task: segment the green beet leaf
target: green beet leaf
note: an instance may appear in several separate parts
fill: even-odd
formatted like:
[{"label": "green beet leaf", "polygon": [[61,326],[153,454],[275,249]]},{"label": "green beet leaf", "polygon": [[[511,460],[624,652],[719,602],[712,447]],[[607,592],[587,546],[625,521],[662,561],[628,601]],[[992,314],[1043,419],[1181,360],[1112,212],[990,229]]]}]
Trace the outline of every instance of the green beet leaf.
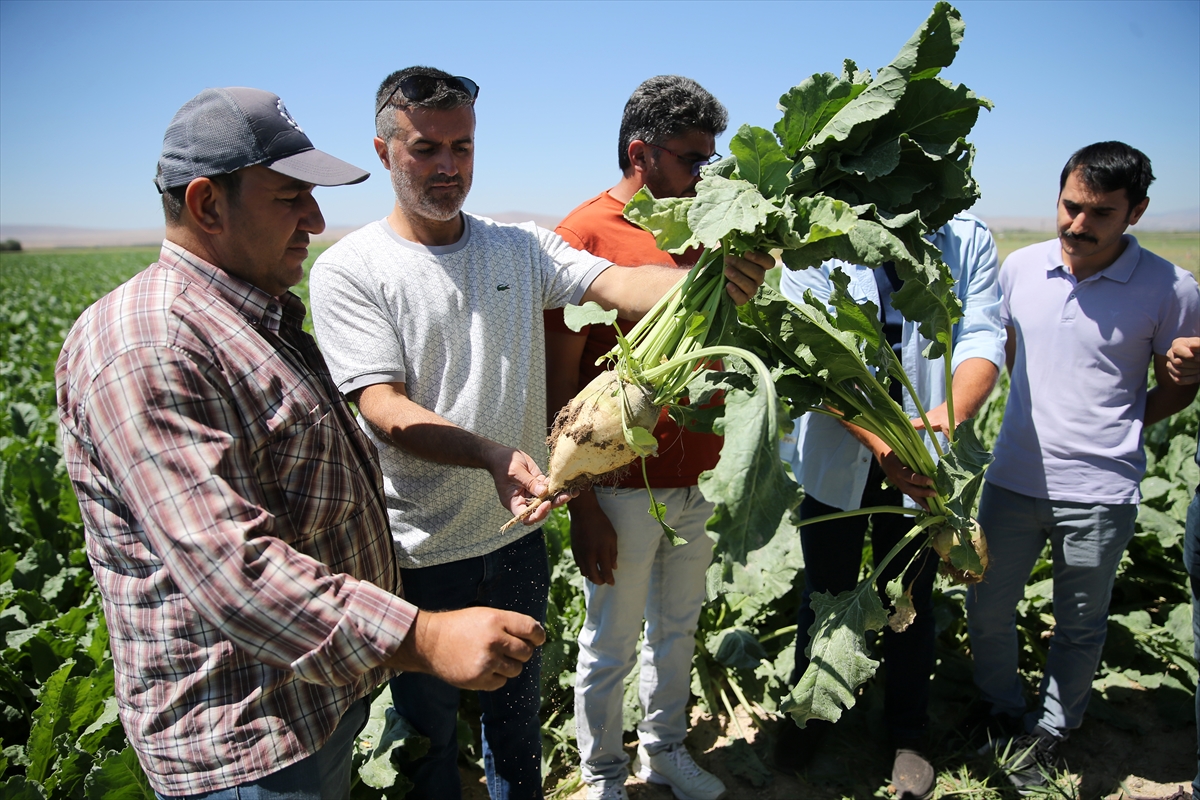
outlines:
[{"label": "green beet leaf", "polygon": [[128,746],[119,752],[110,751],[99,761],[99,765],[90,772],[84,782],[85,788],[85,795],[88,800],[153,800],[155,796],[132,748]]},{"label": "green beet leaf", "polygon": [[694,235],[688,223],[687,217],[693,198],[668,198],[661,200],[656,199],[647,187],[642,187],[631,199],[624,209],[624,214],[627,219],[654,234],[658,248],[671,253],[679,254],[700,246],[701,242]]},{"label": "green beet leaf", "polygon": [[873,676],[879,663],[868,655],[865,632],[869,630],[879,631],[888,621],[873,584],[865,582],[855,589],[835,596],[828,593],[813,594],[811,600],[816,619],[810,630],[809,665],[798,683],[782,706],[782,710],[790,715],[802,728],[811,718],[837,722],[843,709],[853,707],[855,700],[855,688]]},{"label": "green beet leaf", "polygon": [[416,731],[407,720],[394,709],[390,688],[386,687],[372,701],[369,719],[357,738],[353,761],[356,775],[355,788],[359,782],[372,789],[385,791],[395,789],[407,790],[413,784],[397,770],[397,765],[420,758],[428,751],[429,739]]},{"label": "green beet leaf", "polygon": [[726,436],[716,468],[700,474],[698,484],[703,496],[716,506],[706,527],[717,536],[721,557],[743,564],[748,553],[762,546],[774,532],[784,514],[797,503],[798,489],[779,458],[777,430],[771,423],[772,414],[764,407],[767,397],[740,391],[726,394],[724,415],[714,426],[717,432]]},{"label": "green beet leaf", "polygon": [[737,161],[737,171],[741,178],[756,186],[761,194],[768,197],[778,197],[787,188],[789,171],[792,166],[791,161],[770,131],[744,124],[730,141],[730,149]]},{"label": "green beet leaf", "polygon": [[3,793],[3,800],[46,800],[47,795],[42,787],[38,782],[30,780],[22,776],[14,775],[6,780],[2,785]]}]

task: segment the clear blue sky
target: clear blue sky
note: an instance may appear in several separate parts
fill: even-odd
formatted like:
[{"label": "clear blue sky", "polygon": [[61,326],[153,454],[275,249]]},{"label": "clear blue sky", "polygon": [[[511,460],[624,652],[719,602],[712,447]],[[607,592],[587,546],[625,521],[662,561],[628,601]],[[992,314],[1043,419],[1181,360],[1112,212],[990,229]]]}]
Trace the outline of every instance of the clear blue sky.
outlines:
[{"label": "clear blue sky", "polygon": [[[743,123],[772,126],[779,96],[813,72],[838,71],[845,57],[873,70],[887,63],[928,13],[933,2],[378,2],[32,2],[0,0],[0,220],[7,224],[63,224],[105,228],[151,227],[162,220],[151,179],[164,130],[176,109],[205,86],[247,85],[276,91],[318,147],[373,171],[365,185],[318,190],[329,224],[359,224],[385,215],[392,204],[390,185],[371,148],[373,91],[388,71],[422,63],[471,77],[480,84],[475,184],[466,208],[482,214],[516,210],[559,215],[617,181],[616,138],[622,105],[640,80],[675,72],[697,79],[728,106],[732,131]],[[1113,137],[1141,148],[1151,157],[1158,180],[1151,189],[1151,213],[1200,208],[1200,2],[964,2],[958,3],[968,28],[957,61],[944,75],[995,101],[996,109],[982,117],[973,134],[983,198],[974,210],[983,215],[1041,216],[1053,213],[1059,168],[1074,148]]]}]

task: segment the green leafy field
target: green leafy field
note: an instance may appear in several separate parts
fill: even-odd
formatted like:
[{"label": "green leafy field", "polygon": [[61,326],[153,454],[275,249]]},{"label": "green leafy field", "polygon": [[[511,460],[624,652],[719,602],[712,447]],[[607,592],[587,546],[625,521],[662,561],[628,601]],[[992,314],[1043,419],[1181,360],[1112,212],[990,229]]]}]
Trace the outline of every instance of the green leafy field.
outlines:
[{"label": "green leafy field", "polygon": [[[0,253],[0,635],[1,784],[4,798],[152,797],[116,718],[107,634],[85,557],[79,511],[64,472],[55,431],[53,366],[66,331],[84,307],[153,260],[157,251],[150,249]],[[718,755],[733,797],[756,796],[785,781],[807,797],[883,797],[890,761],[877,746],[882,693],[871,683],[807,774],[798,779],[770,769],[768,754],[792,664],[800,549],[794,529],[786,519],[773,539],[734,569],[719,598],[707,604],[701,616],[692,682],[696,706],[719,737],[700,744]],[[1149,463],[1137,536],[1124,560],[1114,593],[1108,640],[1086,724],[1143,736],[1153,724],[1187,738],[1197,671],[1191,655],[1191,618],[1181,550],[1184,511],[1200,475],[1193,460],[1200,408],[1196,406],[1147,432]],[[582,580],[570,556],[568,522],[558,513],[547,527],[552,569],[551,600],[543,668],[543,736],[547,789],[564,796],[578,789],[572,698],[577,635],[583,619]],[[936,593],[939,668],[935,682],[933,735],[939,754],[938,796],[1008,797],[995,763],[972,756],[954,730],[972,694],[961,589],[944,586]],[[423,743],[386,711],[388,697],[381,693],[362,741],[356,797],[401,797],[404,783],[394,766],[422,752]],[[1023,638],[1021,673],[1032,691],[1039,678],[1052,619],[1049,593],[1050,563],[1041,560],[1018,612]],[[1142,244],[1195,270],[1197,234],[1142,234]],[[459,729],[467,775],[475,774],[479,758],[477,710],[467,696]],[[998,429],[1005,395],[1000,390],[983,410],[978,430],[988,445]],[[635,674],[626,686],[626,731],[637,721]],[[1003,253],[1048,235],[1005,236],[998,238]],[[1079,796],[1079,787],[1065,779],[1058,786],[1064,796]],[[1140,712],[1148,696],[1157,710],[1152,723]]]}]

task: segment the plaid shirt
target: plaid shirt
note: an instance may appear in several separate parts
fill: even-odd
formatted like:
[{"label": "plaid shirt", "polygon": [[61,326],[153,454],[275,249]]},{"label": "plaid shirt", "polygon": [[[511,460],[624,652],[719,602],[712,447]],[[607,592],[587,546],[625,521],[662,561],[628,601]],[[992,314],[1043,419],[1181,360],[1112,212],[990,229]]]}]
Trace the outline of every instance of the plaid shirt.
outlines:
[{"label": "plaid shirt", "polygon": [[335,387],[313,339],[300,329],[306,308],[291,292],[277,299],[166,241],[158,261],[88,309],[72,327],[57,365],[57,394],[67,467],[83,512],[88,553],[108,621],[121,720],[154,789],[169,796],[202,793],[259,779],[321,748],[349,706],[393,674],[382,664],[395,654],[415,617],[416,608],[396,596],[401,587],[384,505],[382,479],[374,451]]}]

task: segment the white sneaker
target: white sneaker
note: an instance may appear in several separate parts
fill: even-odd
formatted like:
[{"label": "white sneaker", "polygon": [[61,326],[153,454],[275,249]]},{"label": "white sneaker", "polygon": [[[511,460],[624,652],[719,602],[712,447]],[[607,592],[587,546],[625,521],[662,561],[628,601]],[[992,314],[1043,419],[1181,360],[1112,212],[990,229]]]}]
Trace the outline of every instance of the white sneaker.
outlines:
[{"label": "white sneaker", "polygon": [[595,784],[589,784],[587,789],[586,796],[587,800],[629,800],[624,784],[611,781],[606,781]]},{"label": "white sneaker", "polygon": [[716,800],[725,793],[726,788],[720,779],[699,767],[683,744],[677,744],[670,749],[651,755],[639,743],[638,754],[640,766],[636,777],[649,782],[669,786],[678,800]]}]

